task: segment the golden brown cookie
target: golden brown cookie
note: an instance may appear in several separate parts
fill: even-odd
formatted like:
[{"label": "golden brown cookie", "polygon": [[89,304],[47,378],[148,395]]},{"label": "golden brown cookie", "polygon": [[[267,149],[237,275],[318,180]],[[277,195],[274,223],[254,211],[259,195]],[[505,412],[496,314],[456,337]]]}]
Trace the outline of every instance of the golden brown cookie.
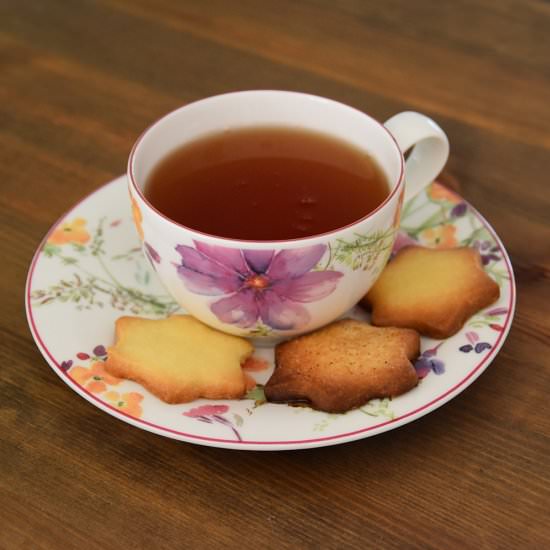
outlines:
[{"label": "golden brown cookie", "polygon": [[418,379],[411,361],[419,355],[420,338],[414,330],[394,328],[378,328],[357,320],[343,319],[311,333],[285,342],[276,346],[275,355],[276,368],[264,389],[267,401],[286,402],[307,401],[313,408],[329,412],[344,412],[363,405],[371,399],[397,396],[416,386]]},{"label": "golden brown cookie", "polygon": [[499,299],[499,286],[487,275],[482,266],[479,253],[473,248],[435,249],[414,246],[402,249],[386,267],[374,285],[363,300],[363,304],[372,306],[372,324],[379,326],[389,326],[413,328],[422,334],[434,338],[446,338],[456,333],[471,315]]},{"label": "golden brown cookie", "polygon": [[108,349],[108,356],[105,366],[107,371],[114,376],[137,381],[162,400],[171,403],[184,403],[198,398],[221,399],[241,398],[250,384],[240,365],[253,353],[253,347],[247,340],[219,332],[203,324],[189,315],[175,315],[166,319],[154,320],[136,317],[121,317],[116,322],[116,343]]}]

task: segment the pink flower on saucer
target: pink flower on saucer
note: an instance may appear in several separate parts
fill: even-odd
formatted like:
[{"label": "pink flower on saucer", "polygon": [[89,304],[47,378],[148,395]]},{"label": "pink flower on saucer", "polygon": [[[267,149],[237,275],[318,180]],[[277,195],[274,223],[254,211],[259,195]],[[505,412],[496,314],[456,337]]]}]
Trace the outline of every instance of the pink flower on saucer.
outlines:
[{"label": "pink flower on saucer", "polygon": [[260,320],[266,325],[275,329],[286,330],[301,328],[309,322],[310,314],[302,304],[320,300],[333,292],[342,273],[334,270],[311,271],[326,252],[326,245],[322,244],[280,251],[268,250],[241,250],[195,242],[195,248],[183,245],[175,246],[181,257],[181,264],[176,267],[188,290],[203,295],[224,297],[211,304],[210,308],[220,321],[243,328],[252,327]]},{"label": "pink flower on saucer", "polygon": [[193,408],[183,413],[183,415],[188,417],[195,418],[212,416],[216,415],[220,415],[226,413],[230,408],[226,405],[204,405],[197,407]]}]

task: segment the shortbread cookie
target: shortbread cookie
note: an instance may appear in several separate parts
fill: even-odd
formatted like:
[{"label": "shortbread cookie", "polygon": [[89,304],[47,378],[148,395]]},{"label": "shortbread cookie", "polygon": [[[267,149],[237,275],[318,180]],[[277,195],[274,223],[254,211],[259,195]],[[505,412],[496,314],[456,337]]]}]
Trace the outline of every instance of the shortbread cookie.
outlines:
[{"label": "shortbread cookie", "polygon": [[371,399],[397,396],[416,386],[418,379],[411,361],[419,355],[420,338],[414,330],[394,328],[378,328],[357,320],[345,319],[333,323],[317,331],[288,341],[276,346],[275,355],[276,369],[264,389],[267,400],[275,402],[307,402],[315,409],[331,412],[344,412],[363,405]]},{"label": "shortbread cookie", "polygon": [[389,326],[413,328],[422,334],[434,338],[446,338],[456,333],[474,313],[499,299],[499,287],[483,270],[479,253],[473,248],[435,249],[414,246],[402,249],[386,267],[374,285],[363,300],[362,304],[370,304],[372,308],[372,324],[379,326]]},{"label": "shortbread cookie", "polygon": [[136,381],[167,403],[182,403],[200,398],[217,399],[232,399],[242,397],[250,384],[240,365],[253,353],[253,346],[245,339],[225,334],[208,327],[189,315],[176,315],[165,319],[153,320],[136,317],[121,317],[116,322],[116,344],[109,348],[106,369],[111,375]]}]

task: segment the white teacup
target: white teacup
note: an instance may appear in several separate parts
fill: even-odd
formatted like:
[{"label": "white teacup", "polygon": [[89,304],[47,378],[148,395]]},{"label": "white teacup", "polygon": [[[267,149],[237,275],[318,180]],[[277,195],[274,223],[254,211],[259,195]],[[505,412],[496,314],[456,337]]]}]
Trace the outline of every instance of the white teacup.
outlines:
[{"label": "white teacup", "polygon": [[[129,188],[136,225],[146,254],[165,286],[177,302],[198,319],[219,330],[238,335],[272,340],[307,332],[331,322],[357,303],[372,286],[388,260],[399,224],[402,203],[416,194],[436,177],[447,160],[449,148],[447,137],[437,124],[422,114],[407,111],[394,116],[383,125],[360,111],[335,101],[307,94],[281,91],[245,91],[216,96],[187,105],[170,113],[149,127],[138,139],[131,152],[128,165]],[[209,134],[231,129],[255,126],[260,127],[287,126],[298,127],[330,135],[363,150],[378,163],[389,183],[389,194],[381,205],[355,223],[324,234],[286,241],[245,241],[206,234],[174,222],[153,207],[144,196],[144,185],[152,170],[168,155],[185,144]],[[406,163],[402,153],[413,147]]]}]

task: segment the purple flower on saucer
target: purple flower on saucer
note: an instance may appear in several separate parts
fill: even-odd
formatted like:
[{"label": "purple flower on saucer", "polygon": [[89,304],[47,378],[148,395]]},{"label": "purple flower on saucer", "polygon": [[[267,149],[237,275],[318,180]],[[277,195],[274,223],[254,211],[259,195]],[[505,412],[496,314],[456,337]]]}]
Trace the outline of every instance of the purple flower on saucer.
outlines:
[{"label": "purple flower on saucer", "polygon": [[475,248],[479,251],[481,258],[482,264],[485,266],[492,262],[498,261],[501,259],[500,252],[500,248],[498,245],[494,245],[491,241],[486,240],[482,241],[476,240],[472,244],[473,248]]},{"label": "purple flower on saucer", "polygon": [[424,378],[431,372],[437,375],[441,375],[445,373],[445,367],[444,362],[436,357],[438,350],[441,345],[441,343],[432,348],[425,350],[417,359],[414,365],[418,378],[420,379]]},{"label": "purple flower on saucer", "polygon": [[211,310],[221,322],[235,325],[242,328],[252,327],[260,320],[267,326],[281,330],[297,329],[306,325],[311,316],[302,304],[320,300],[333,292],[342,273],[334,270],[312,271],[326,251],[326,245],[322,244],[276,252],[272,250],[241,250],[195,242],[195,248],[184,245],[175,246],[181,257],[181,264],[177,265],[177,270],[188,290],[197,294],[212,296],[225,296],[210,305]]},{"label": "purple flower on saucer", "polygon": [[465,215],[468,209],[468,206],[466,202],[460,202],[453,207],[450,214],[452,218],[454,218],[461,217]]}]

